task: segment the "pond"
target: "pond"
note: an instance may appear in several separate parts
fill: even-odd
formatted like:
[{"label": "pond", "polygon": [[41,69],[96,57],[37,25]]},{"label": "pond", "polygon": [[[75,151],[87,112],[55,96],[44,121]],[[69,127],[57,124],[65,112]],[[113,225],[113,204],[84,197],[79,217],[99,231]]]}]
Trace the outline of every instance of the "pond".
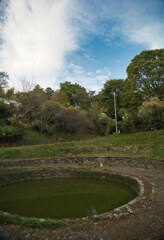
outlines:
[{"label": "pond", "polygon": [[87,216],[103,213],[111,210],[124,204],[128,202],[137,196],[137,193],[131,188],[127,185],[106,180],[90,178],[76,178],[72,177],[70,178],[55,178],[43,180],[36,180],[30,181],[11,184],[4,187],[0,188],[0,210],[14,214],[17,214],[26,217],[49,218],[57,219],[86,217]]}]

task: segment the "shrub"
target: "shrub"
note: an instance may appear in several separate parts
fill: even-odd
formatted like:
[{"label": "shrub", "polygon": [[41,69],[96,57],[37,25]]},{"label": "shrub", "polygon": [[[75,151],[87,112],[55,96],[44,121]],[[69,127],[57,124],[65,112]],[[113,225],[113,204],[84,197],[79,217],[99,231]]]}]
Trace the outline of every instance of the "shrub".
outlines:
[{"label": "shrub", "polygon": [[0,126],[0,141],[2,142],[6,142],[11,141],[9,142],[21,140],[22,137],[24,133],[24,129],[20,127],[9,125],[2,125],[4,126]]}]

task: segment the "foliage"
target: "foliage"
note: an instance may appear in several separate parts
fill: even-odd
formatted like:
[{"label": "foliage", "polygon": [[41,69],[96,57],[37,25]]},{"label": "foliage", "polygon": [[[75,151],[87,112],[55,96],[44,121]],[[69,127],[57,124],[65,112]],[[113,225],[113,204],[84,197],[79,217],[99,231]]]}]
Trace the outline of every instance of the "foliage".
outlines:
[{"label": "foliage", "polygon": [[6,120],[10,115],[10,110],[8,105],[7,105],[2,101],[0,101],[0,123],[2,123],[6,121]]},{"label": "foliage", "polygon": [[75,84],[66,81],[65,83],[61,83],[60,85],[61,91],[65,92],[66,93],[69,100],[70,104],[71,105],[75,107],[79,107],[83,109],[87,109],[88,108],[89,98],[88,94],[85,88],[76,83]]},{"label": "foliage", "polygon": [[87,114],[86,116],[85,112],[80,111],[79,109],[74,107],[71,107],[67,109],[62,109],[58,115],[57,114],[56,121],[56,126],[58,130],[63,131],[70,133],[74,133],[78,131],[85,130],[83,129],[89,130],[91,127],[91,125],[88,119],[87,118]]},{"label": "foliage", "polygon": [[137,112],[135,111],[131,111],[133,110],[129,111],[129,110],[125,108],[121,108],[119,112],[118,111],[118,115],[121,117],[122,121],[119,122],[119,127],[120,131],[125,133],[125,132],[127,133],[132,132],[136,132],[137,128],[138,122]]},{"label": "foliage", "polygon": [[19,100],[21,104],[20,111],[21,120],[25,123],[31,123],[36,119],[41,119],[41,117],[40,115],[42,106],[44,103],[46,99],[46,95],[43,89],[38,85],[37,84],[33,90],[26,93],[21,93],[17,94]]},{"label": "foliage", "polygon": [[66,92],[62,90],[57,90],[59,91],[55,91],[52,96],[52,101],[54,101],[56,103],[62,105],[60,106],[69,107],[70,105],[70,101],[68,96]]},{"label": "foliage", "polygon": [[[38,85],[34,86],[34,84],[24,80],[22,83],[22,91],[15,93],[13,88],[7,88],[9,76],[6,72],[0,72],[0,124],[2,125],[22,127],[32,129],[38,132],[42,135],[45,134],[58,139],[58,135],[68,136],[83,135],[93,134],[106,135],[111,134],[115,132],[115,122],[114,92],[116,97],[116,101],[118,122],[118,126],[121,132],[134,132],[146,130],[151,128],[160,129],[164,127],[163,121],[164,77],[164,49],[158,49],[160,50],[143,51],[132,60],[127,69],[127,80],[119,79],[111,79],[106,81],[102,89],[98,94],[93,91],[87,91],[84,87],[79,84],[66,81],[60,84],[60,88],[54,91],[52,88],[48,87],[45,90]],[[16,103],[14,106],[13,99]]]},{"label": "foliage", "polygon": [[164,100],[162,101],[159,100],[159,98],[155,97],[147,101],[144,101],[142,105],[143,106],[140,106],[138,113],[138,115],[141,119],[145,125],[146,127],[146,129],[159,129],[164,127]]},{"label": "foliage", "polygon": [[10,92],[10,94],[8,90],[6,96],[4,93],[4,97],[0,99],[0,142],[12,142],[20,140],[22,137],[24,132],[22,128],[22,127],[19,126],[19,124],[18,120],[16,116],[18,110],[18,106],[9,99],[5,98],[9,95],[13,94],[13,90]]},{"label": "foliage", "polygon": [[6,125],[2,125],[1,127],[0,125],[0,142],[10,141],[11,142],[16,141],[21,139],[24,133],[23,129],[19,127],[15,126]]},{"label": "foliage", "polygon": [[101,113],[99,120],[99,133],[101,133],[101,134],[106,136],[107,135],[110,133],[108,132],[113,133],[115,130],[115,121],[109,117],[108,118],[107,114],[103,113]]},{"label": "foliage", "polygon": [[4,92],[4,88],[6,88],[8,84],[9,76],[6,72],[0,72],[0,94],[1,96]]},{"label": "foliage", "polygon": [[43,227],[55,229],[57,228],[61,228],[65,226],[66,224],[61,220],[43,219],[31,218],[27,218],[16,215],[13,215],[9,213],[3,213],[1,210],[0,212],[0,223],[3,224],[12,224],[26,227],[33,228],[43,228]]},{"label": "foliage", "polygon": [[157,49],[159,50],[154,50],[144,51],[135,57],[131,62],[127,69],[127,74],[128,76],[127,81],[129,86],[131,86],[131,92],[136,90],[137,92],[141,93],[144,99],[147,98],[153,97],[155,96],[160,98],[158,99],[162,99],[164,96],[164,49]]},{"label": "foliage", "polygon": [[87,114],[87,116],[92,126],[92,130],[93,134],[97,134],[101,132],[99,131],[100,125],[100,121],[101,109],[95,104],[94,104],[88,109]]},{"label": "foliage", "polygon": [[116,95],[117,109],[119,110],[122,105],[122,96],[124,85],[124,80],[120,79],[111,79],[113,80],[108,80],[106,81],[102,90],[98,95],[96,98],[96,100],[99,104],[100,107],[103,108],[105,113],[112,118],[114,118],[115,113],[114,110],[114,92]]},{"label": "foliage", "polygon": [[122,94],[123,108],[127,109],[130,112],[135,112],[142,103],[143,99],[143,95],[142,92],[138,91],[137,89],[136,82],[134,81],[130,81],[127,79],[126,78],[124,85],[124,89]]}]

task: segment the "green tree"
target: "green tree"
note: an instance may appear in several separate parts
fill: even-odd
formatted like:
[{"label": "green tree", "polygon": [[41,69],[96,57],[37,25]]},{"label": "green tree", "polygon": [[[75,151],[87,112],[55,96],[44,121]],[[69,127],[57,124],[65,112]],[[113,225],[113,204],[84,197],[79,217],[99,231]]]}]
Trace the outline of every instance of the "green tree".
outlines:
[{"label": "green tree", "polygon": [[138,113],[139,118],[143,121],[144,124],[146,129],[150,129],[151,128],[155,129],[159,129],[164,127],[164,100],[162,101],[159,100],[159,98],[155,97],[147,101],[143,102],[142,106],[140,106]]},{"label": "green tree", "polygon": [[88,96],[87,92],[85,88],[76,83],[74,84],[70,82],[66,81],[66,82],[60,84],[60,90],[66,93],[69,100],[70,104],[71,105],[75,107],[79,107],[83,109],[86,109],[88,106]]},{"label": "green tree", "polygon": [[0,101],[0,124],[5,123],[10,116],[10,109],[9,105],[6,104],[2,101]]},{"label": "green tree", "polygon": [[[130,92],[132,99],[134,94],[137,98],[136,101],[142,95],[144,100],[145,99],[149,99],[152,97],[159,97],[159,100],[160,99],[164,98],[164,49],[157,49],[159,50],[154,50],[144,51],[142,52],[138,55],[134,57],[127,69],[127,92]],[[137,91],[141,95],[136,95]]]},{"label": "green tree", "polygon": [[105,136],[109,134],[111,132],[112,134],[115,125],[115,121],[114,120],[107,116],[107,114],[103,113],[101,113],[99,121],[100,121],[100,127],[101,125],[100,129],[100,132],[104,134]]},{"label": "green tree", "polygon": [[134,111],[130,110],[126,108],[121,108],[118,113],[119,117],[122,119],[119,123],[119,128],[121,132],[128,132],[126,133],[132,132],[136,132],[137,128],[139,128],[139,120],[137,116],[137,112],[136,110]]},{"label": "green tree", "polygon": [[119,110],[122,106],[122,95],[124,87],[124,80],[120,79],[111,79],[113,80],[108,80],[106,81],[102,90],[96,97],[96,99],[98,103],[100,108],[102,108],[105,113],[112,118],[114,118],[115,113],[114,108],[114,93],[116,94],[117,110]]},{"label": "green tree", "polygon": [[53,96],[54,90],[52,88],[48,87],[45,89],[45,92],[47,96],[48,100],[49,99]]},{"label": "green tree", "polygon": [[58,90],[54,92],[51,98],[52,101],[56,103],[62,105],[60,106],[64,106],[66,107],[70,106],[70,102],[68,98],[68,96],[66,92],[62,90]]},{"label": "green tree", "polygon": [[129,112],[135,112],[142,103],[143,101],[143,94],[139,91],[137,90],[137,86],[135,85],[137,85],[135,81],[130,81],[126,79],[125,82],[124,88],[123,92],[122,97],[123,108],[128,109]]}]

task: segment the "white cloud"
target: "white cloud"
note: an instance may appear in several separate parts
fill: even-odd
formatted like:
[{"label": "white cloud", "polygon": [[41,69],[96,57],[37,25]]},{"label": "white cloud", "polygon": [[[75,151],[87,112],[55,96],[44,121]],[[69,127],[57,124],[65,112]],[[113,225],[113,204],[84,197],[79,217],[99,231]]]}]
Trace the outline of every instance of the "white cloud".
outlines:
[{"label": "white cloud", "polygon": [[116,38],[122,36],[126,42],[131,42],[137,44],[141,44],[150,49],[160,48],[164,48],[164,37],[163,18],[162,16],[164,7],[164,3],[160,0],[145,0],[143,3],[143,0],[131,1],[133,0],[101,0],[103,1],[96,0],[84,1],[85,4],[83,4],[85,14],[89,16],[89,19],[95,27],[94,32],[104,37],[104,42],[108,45],[112,46],[112,41]]},{"label": "white cloud", "polygon": [[110,79],[111,75],[110,69],[107,67],[101,68],[103,69],[98,69],[94,71],[89,71],[91,72],[86,71],[83,67],[72,63],[71,62],[68,66],[68,69],[63,73],[62,78],[64,81],[68,81],[72,83],[77,83],[84,87],[88,90],[97,91],[97,92],[101,90],[105,81]]},{"label": "white cloud", "polygon": [[150,23],[145,25],[139,25],[135,27],[137,28],[132,28],[130,29],[128,28],[124,31],[123,32],[126,37],[128,33],[129,39],[130,41],[139,44],[143,44],[149,48],[150,49],[156,49],[163,48],[164,46],[164,35],[162,31],[162,27],[164,27],[159,25],[161,24],[157,24],[157,26],[154,24]]},{"label": "white cloud", "polygon": [[130,5],[130,2],[127,0],[129,4],[124,6],[128,14],[122,14],[121,19],[122,19],[122,23],[120,25],[120,32],[130,41],[134,43],[141,44],[150,49],[155,49],[164,47],[164,30],[163,25],[160,20],[159,17],[160,17],[157,12],[156,6],[160,7],[159,6],[160,1],[157,0],[153,1],[152,0],[143,2],[139,1],[137,1],[134,3]]},{"label": "white cloud", "polygon": [[78,48],[77,39],[78,41],[78,35],[74,27],[71,22],[73,11],[72,7],[74,3],[74,0],[30,0],[13,0],[9,2],[9,6],[6,12],[7,19],[4,25],[1,21],[0,34],[3,40],[0,51],[0,62],[1,70],[6,71],[10,74],[13,85],[16,85],[18,80],[24,77],[29,80],[33,79],[44,87],[53,85],[53,80],[64,66],[64,61],[66,54]]},{"label": "white cloud", "polygon": [[[125,41],[143,45],[147,48],[152,49],[164,47],[164,36],[163,23],[159,19],[163,2],[159,0],[144,0],[131,1],[133,0],[101,0],[30,0],[9,0],[9,6],[6,12],[7,19],[4,22],[0,20],[0,37],[3,41],[0,47],[0,71],[7,71],[10,76],[12,85],[18,86],[19,79],[25,79],[31,81],[32,79],[43,87],[56,87],[61,77],[61,72],[65,72],[68,63],[66,60],[68,54],[83,46],[84,50],[82,54],[86,61],[96,61],[91,54],[86,51],[84,42],[91,39],[96,35],[100,35],[108,45],[112,46],[113,39],[121,36]],[[101,83],[110,77],[110,72],[105,68],[93,71],[86,72],[83,67],[74,64],[70,68],[65,80],[68,80],[73,82],[77,81],[90,89],[98,89]]]},{"label": "white cloud", "polygon": [[107,0],[105,3],[100,5],[101,13],[102,18],[111,21],[111,26],[108,22],[109,27],[107,26],[104,33],[105,37],[104,41],[111,45],[112,43],[112,39],[119,36],[121,34],[125,41],[130,42],[137,44],[141,44],[145,46],[145,48],[151,49],[164,48],[164,31],[162,19],[162,8],[164,8],[164,4],[159,0],[148,0],[144,1],[140,0],[135,1],[129,0],[122,1],[116,0],[118,1]]}]

